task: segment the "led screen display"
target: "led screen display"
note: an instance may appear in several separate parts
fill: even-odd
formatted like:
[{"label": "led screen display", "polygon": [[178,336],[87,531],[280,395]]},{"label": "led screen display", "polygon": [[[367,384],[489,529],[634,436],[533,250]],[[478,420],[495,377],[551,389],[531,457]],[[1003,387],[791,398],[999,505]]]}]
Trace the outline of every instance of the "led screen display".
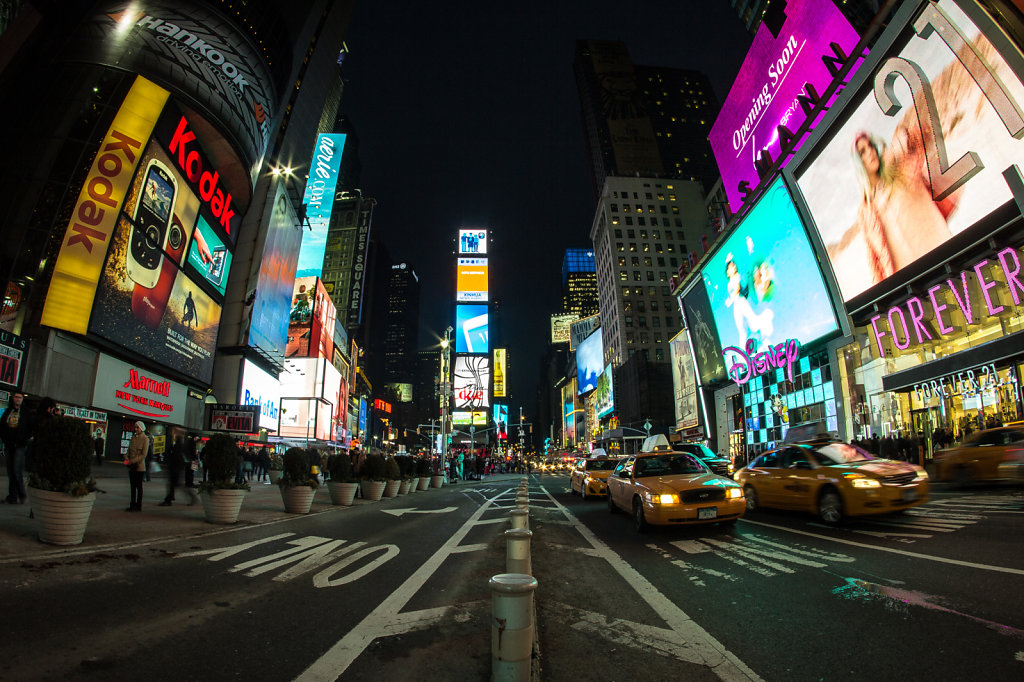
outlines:
[{"label": "led screen display", "polygon": [[461,302],[484,302],[488,300],[488,258],[457,258],[457,290],[456,301]]},{"label": "led screen display", "polygon": [[489,356],[468,356],[456,355],[453,377],[454,404],[455,409],[472,410],[489,407],[490,403],[489,389],[490,385]]},{"label": "led screen display", "polygon": [[605,367],[601,374],[597,377],[596,387],[594,395],[594,409],[596,414],[599,419],[611,414],[615,410],[614,399],[613,373],[611,364],[609,362]]},{"label": "led screen display", "polygon": [[204,218],[200,215],[189,245],[187,262],[191,269],[198,274],[197,281],[204,282],[220,297],[224,295],[227,284],[227,275],[230,269],[233,256],[225,243]]},{"label": "led screen display", "polygon": [[570,398],[566,399],[563,405],[564,420],[563,421],[564,427],[565,443],[568,447],[575,443],[576,435],[576,417],[574,405],[574,401]]},{"label": "led screen display", "polygon": [[681,429],[690,428],[698,424],[698,411],[696,385],[696,380],[694,372],[694,361],[686,330],[684,330],[670,340],[670,350],[673,378],[676,426]]},{"label": "led screen display", "polygon": [[473,426],[481,426],[487,424],[487,411],[453,411],[452,416],[452,422],[454,425]]},{"label": "led screen display", "polygon": [[289,329],[285,355],[289,358],[296,357],[320,357],[333,359],[333,333],[336,315],[335,308],[320,279],[316,277],[303,277],[295,280],[289,317]]},{"label": "led screen display", "polygon": [[459,229],[459,254],[487,254],[487,231],[482,229]]},{"label": "led screen display", "polygon": [[737,211],[743,203],[743,195],[738,186],[746,182],[751,190],[759,184],[759,177],[754,163],[765,149],[772,160],[779,159],[781,147],[777,126],[782,125],[794,133],[806,118],[796,98],[809,82],[819,94],[825,92],[833,77],[822,60],[822,56],[836,57],[829,43],[836,43],[846,55],[852,53],[859,40],[858,35],[831,0],[789,0],[784,9],[786,18],[776,38],[764,23],[759,26],[750,49],[709,134],[709,140],[718,164],[731,209]]},{"label": "led screen display", "polygon": [[689,333],[696,361],[699,380],[702,385],[707,385],[724,380],[726,376],[721,345],[719,341],[707,294],[702,280],[698,280],[685,294],[680,296],[680,308]]},{"label": "led screen display", "polygon": [[[844,114],[846,118],[832,129],[822,152],[798,173],[798,183],[825,247],[844,300],[848,301],[925,256],[1012,198],[1002,171],[1024,160],[1024,140],[1017,139],[1023,127],[1024,85],[974,23],[951,0],[943,0],[936,5],[928,5],[889,55],[870,73]],[[943,160],[950,166],[943,173]]]},{"label": "led screen display", "polygon": [[456,305],[456,314],[455,345],[457,353],[489,353],[488,336],[488,305],[473,305]]},{"label": "led screen display", "polygon": [[506,397],[507,393],[506,388],[507,366],[507,349],[501,348],[496,348],[493,352],[493,397]]},{"label": "led screen display", "polygon": [[579,394],[586,393],[596,388],[598,377],[605,367],[603,351],[602,331],[599,329],[586,338],[576,349],[577,381]]},{"label": "led screen display", "polygon": [[281,386],[278,379],[260,368],[248,360],[243,360],[243,368],[242,383],[239,395],[239,404],[259,406],[260,410],[259,426],[270,431],[277,431],[280,414],[280,406]]},{"label": "led screen display", "polygon": [[708,260],[701,272],[722,350],[731,346],[746,351],[749,340],[755,353],[791,339],[805,345],[837,330],[837,321],[815,256],[791,198],[782,181],[778,179],[739,226]]},{"label": "led screen display", "polygon": [[601,326],[601,319],[600,314],[596,314],[589,317],[577,320],[570,323],[570,331],[569,335],[570,349],[574,351],[581,342],[595,330]]},{"label": "led screen display", "polygon": [[308,229],[303,231],[302,243],[298,258],[297,277],[321,276],[326,246],[327,233],[334,202],[339,170],[346,138],[346,134],[321,133],[317,139],[310,164],[309,175],[306,185],[303,200],[308,221]]},{"label": "led screen display", "polygon": [[499,434],[507,431],[508,423],[509,406],[502,404],[493,404],[493,420],[495,424],[500,427]]}]

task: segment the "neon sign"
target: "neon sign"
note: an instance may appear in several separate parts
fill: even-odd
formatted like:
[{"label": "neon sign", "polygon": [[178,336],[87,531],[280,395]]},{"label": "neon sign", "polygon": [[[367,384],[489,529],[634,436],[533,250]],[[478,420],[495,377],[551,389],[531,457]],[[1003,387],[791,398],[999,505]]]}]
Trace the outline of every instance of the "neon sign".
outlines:
[{"label": "neon sign", "polygon": [[800,345],[796,339],[791,339],[769,347],[764,351],[754,353],[757,349],[755,340],[747,339],[745,351],[733,346],[727,347],[721,353],[726,360],[731,358],[732,364],[727,371],[728,375],[739,385],[743,385],[752,379],[767,373],[771,369],[781,368],[785,369],[789,382],[793,382],[793,366],[799,357]]},{"label": "neon sign", "polygon": [[[939,300],[937,293],[948,288],[967,325],[981,323],[985,311],[990,316],[998,315],[1006,308],[998,302],[998,298],[989,293],[991,289],[1002,286],[1008,289],[1014,305],[1019,307],[1024,299],[1024,285],[1020,280],[1021,264],[1015,248],[1004,248],[996,256],[1004,277],[1003,281],[986,279],[983,269],[989,263],[989,259],[984,259],[960,272],[957,278],[950,278],[929,288],[925,297],[914,296],[889,309],[885,315],[877,314],[869,320],[880,355],[884,357],[885,353],[882,343],[882,337],[891,336],[896,349],[905,350],[910,347],[913,337],[920,344],[928,340],[941,339],[956,329],[945,322],[951,311],[943,315],[950,305]],[[975,306],[972,295],[974,287],[968,284],[975,279],[985,306]],[[937,334],[933,335],[931,321],[935,322]],[[888,323],[887,331],[884,323],[879,323],[884,317]]]}]

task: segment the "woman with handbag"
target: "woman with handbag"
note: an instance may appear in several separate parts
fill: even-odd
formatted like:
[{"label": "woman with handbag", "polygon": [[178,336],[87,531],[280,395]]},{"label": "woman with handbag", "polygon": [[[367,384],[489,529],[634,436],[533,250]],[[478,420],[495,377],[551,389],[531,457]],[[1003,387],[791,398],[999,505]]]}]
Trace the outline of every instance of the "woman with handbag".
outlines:
[{"label": "woman with handbag", "polygon": [[136,421],[134,432],[128,447],[127,458],[125,462],[129,470],[130,492],[130,504],[126,511],[133,512],[141,512],[141,505],[143,493],[143,482],[146,471],[146,459],[150,445],[150,440],[145,431],[145,425],[140,421]]}]

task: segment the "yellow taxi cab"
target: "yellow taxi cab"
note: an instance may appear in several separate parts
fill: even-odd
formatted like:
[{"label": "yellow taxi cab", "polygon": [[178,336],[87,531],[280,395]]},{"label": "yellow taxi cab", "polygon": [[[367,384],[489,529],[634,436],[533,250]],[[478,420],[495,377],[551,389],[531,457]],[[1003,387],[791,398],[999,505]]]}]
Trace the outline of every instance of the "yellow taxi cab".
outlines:
[{"label": "yellow taxi cab", "polygon": [[686,525],[716,523],[733,524],[744,514],[746,507],[741,486],[731,479],[714,473],[700,458],[689,452],[674,451],[663,434],[646,439],[640,453],[623,457],[607,479],[608,511],[626,511],[632,515],[635,531],[642,532],[650,525]]},{"label": "yellow taxi cab", "polygon": [[937,480],[954,482],[961,487],[973,482],[1008,478],[1019,480],[1024,478],[1024,422],[997,428],[983,430],[969,436],[961,445],[935,453],[935,476]]},{"label": "yellow taxi cab", "polygon": [[603,454],[599,453],[594,456],[577,460],[570,474],[570,489],[573,494],[579,492],[583,499],[594,496],[602,496],[607,494],[607,479],[618,463],[618,458],[610,458]]},{"label": "yellow taxi cab", "polygon": [[806,443],[793,443],[766,451],[736,473],[735,478],[744,489],[747,512],[763,507],[798,510],[815,513],[824,521],[831,524],[839,523],[844,517],[898,512],[926,503],[930,497],[928,475],[922,467],[910,463],[879,458],[858,447],[834,440],[818,440]]}]

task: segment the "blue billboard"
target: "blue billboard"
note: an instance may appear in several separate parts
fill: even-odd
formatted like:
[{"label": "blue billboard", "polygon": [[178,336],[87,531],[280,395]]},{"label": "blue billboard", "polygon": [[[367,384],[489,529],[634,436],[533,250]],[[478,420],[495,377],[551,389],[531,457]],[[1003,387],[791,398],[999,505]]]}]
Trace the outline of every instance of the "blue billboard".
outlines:
[{"label": "blue billboard", "polygon": [[456,328],[455,337],[457,353],[481,354],[489,352],[488,323],[488,305],[474,304],[473,305],[456,305]]},{"label": "blue billboard", "polygon": [[702,273],[711,311],[723,350],[730,347],[758,353],[792,338],[804,346],[836,331],[838,324],[819,266],[806,232],[787,189],[780,178],[768,190],[747,217],[709,260]]},{"label": "blue billboard", "polygon": [[303,199],[309,225],[309,229],[303,232],[303,238],[298,261],[296,277],[321,276],[326,246],[326,239],[335,196],[338,176],[346,135],[342,134],[324,133],[318,136]]},{"label": "blue billboard", "polygon": [[599,328],[593,332],[580,343],[576,350],[578,394],[586,393],[596,388],[598,376],[603,372],[605,366],[603,352],[602,330]]}]

